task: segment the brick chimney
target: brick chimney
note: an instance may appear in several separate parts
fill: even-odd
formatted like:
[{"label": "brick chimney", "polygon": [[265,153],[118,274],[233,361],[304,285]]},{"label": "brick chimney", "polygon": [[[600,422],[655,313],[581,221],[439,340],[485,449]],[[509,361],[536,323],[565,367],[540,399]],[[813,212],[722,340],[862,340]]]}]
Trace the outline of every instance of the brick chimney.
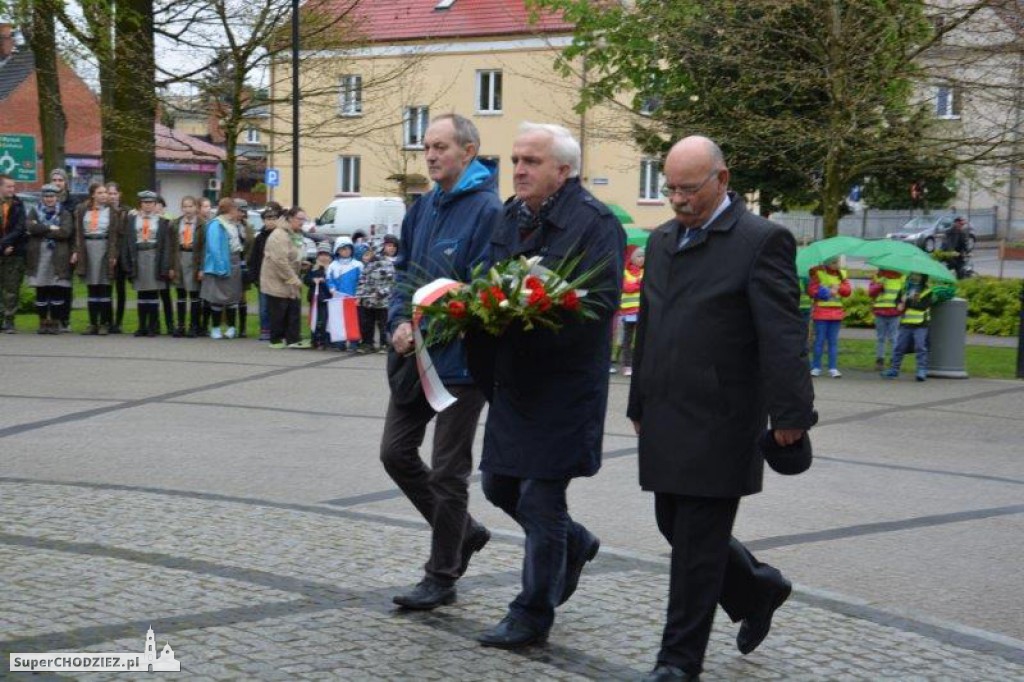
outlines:
[{"label": "brick chimney", "polygon": [[10,23],[0,23],[0,60],[3,60],[10,56],[14,50],[13,27]]}]

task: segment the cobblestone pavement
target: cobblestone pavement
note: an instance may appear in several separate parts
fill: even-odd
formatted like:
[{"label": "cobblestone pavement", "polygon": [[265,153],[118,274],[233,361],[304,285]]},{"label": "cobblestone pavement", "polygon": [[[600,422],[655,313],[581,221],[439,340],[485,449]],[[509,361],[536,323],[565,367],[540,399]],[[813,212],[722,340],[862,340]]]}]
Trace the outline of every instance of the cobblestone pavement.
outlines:
[{"label": "cobblestone pavement", "polygon": [[[375,461],[383,403],[382,358],[268,351],[252,342],[92,340],[15,336],[1,339],[0,386],[0,679],[125,679],[123,672],[26,676],[7,672],[10,652],[141,652],[148,627],[156,632],[158,650],[169,642],[188,679],[243,680],[484,680],[637,679],[650,669],[658,647],[667,591],[667,558],[646,497],[635,486],[635,444],[620,413],[626,384],[614,377],[602,474],[573,484],[570,503],[576,516],[603,537],[602,553],[587,567],[575,598],[559,610],[548,644],[516,653],[481,648],[473,638],[501,618],[518,588],[522,537],[472,489],[473,510],[496,534],[459,583],[459,603],[427,614],[395,610],[390,598],[419,580],[430,535]],[[797,583],[793,597],[777,612],[770,636],[756,652],[744,658],[735,649],[736,626],[719,613],[705,664],[705,680],[1024,680],[1020,535],[1024,513],[1019,382],[942,382],[886,384],[881,396],[868,376],[816,384],[822,417],[812,475],[766,481],[766,492],[743,502],[737,532],[760,557],[782,567]],[[62,378],[61,385],[36,380],[44,370]]]},{"label": "cobblestone pavement", "polygon": [[[6,481],[0,484],[0,593],[6,596],[0,623],[1,652],[66,651],[140,651],[147,627],[171,645],[190,679],[632,679],[643,674],[657,648],[666,585],[665,562],[606,552],[588,568],[576,597],[560,611],[549,645],[517,653],[481,649],[472,638],[503,615],[503,607],[516,593],[521,548],[515,538],[500,538],[479,555],[461,584],[459,604],[430,613],[404,613],[391,607],[390,596],[419,578],[419,567],[410,560],[410,548],[425,546],[427,533],[417,524],[313,505],[291,505],[202,495],[168,495],[152,490]],[[944,679],[1007,680],[1024,678],[1023,652],[958,633],[840,612],[816,593],[799,590],[777,615],[772,635],[759,652],[744,658],[734,650],[735,627],[720,617],[709,650],[706,679],[802,679],[811,680]],[[88,677],[118,679],[119,673],[92,673]]]}]

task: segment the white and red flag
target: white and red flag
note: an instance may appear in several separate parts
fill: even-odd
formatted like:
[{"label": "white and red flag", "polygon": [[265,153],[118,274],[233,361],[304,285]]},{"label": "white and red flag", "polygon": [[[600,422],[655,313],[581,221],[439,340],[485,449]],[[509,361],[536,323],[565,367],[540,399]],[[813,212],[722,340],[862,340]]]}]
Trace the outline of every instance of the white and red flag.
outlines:
[{"label": "white and red flag", "polygon": [[359,327],[357,299],[353,296],[341,295],[327,301],[328,318],[327,328],[332,343],[361,341],[361,335]]}]

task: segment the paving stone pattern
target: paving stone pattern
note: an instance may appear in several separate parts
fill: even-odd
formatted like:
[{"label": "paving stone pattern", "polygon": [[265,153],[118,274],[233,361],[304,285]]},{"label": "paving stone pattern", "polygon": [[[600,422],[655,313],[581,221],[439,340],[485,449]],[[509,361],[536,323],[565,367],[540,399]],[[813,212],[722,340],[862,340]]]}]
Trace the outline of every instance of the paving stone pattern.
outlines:
[{"label": "paving stone pattern", "polygon": [[[515,540],[497,538],[473,561],[454,606],[427,613],[408,613],[393,609],[390,596],[418,581],[428,534],[423,525],[311,506],[303,508],[129,489],[0,481],[0,651],[4,674],[11,651],[142,651],[146,628],[153,626],[159,650],[168,641],[190,680],[332,680],[531,680],[636,679],[651,667],[660,636],[667,585],[666,566],[607,553],[587,568],[576,596],[559,611],[548,645],[518,653],[482,649],[473,637],[500,619],[517,590],[522,546]],[[758,652],[743,658],[734,648],[735,627],[720,612],[708,651],[705,680],[1024,680],[1021,659],[959,647],[943,639],[849,615],[822,606],[798,590],[776,617],[772,634]],[[88,673],[88,680],[125,679],[122,673]]]}]

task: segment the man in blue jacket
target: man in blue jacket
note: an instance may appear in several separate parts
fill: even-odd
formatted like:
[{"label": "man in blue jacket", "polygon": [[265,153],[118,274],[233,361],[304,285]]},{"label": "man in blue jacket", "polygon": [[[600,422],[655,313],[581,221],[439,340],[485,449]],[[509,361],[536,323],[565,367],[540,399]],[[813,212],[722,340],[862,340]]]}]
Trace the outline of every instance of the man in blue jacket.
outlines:
[{"label": "man in blue jacket", "polygon": [[[459,340],[429,349],[438,375],[457,402],[440,413],[434,413],[418,384],[412,391],[392,390],[381,445],[383,467],[432,527],[432,542],[424,579],[408,593],[393,598],[394,603],[409,609],[427,610],[456,601],[455,583],[466,570],[470,557],[487,543],[491,534],[468,514],[468,482],[472,467],[472,445],[484,398],[467,370],[463,345]],[[434,188],[415,203],[403,221],[399,251],[395,261],[396,282],[388,313],[394,353],[404,358],[389,357],[389,368],[413,362],[414,340],[411,322],[411,296],[416,287],[442,277],[468,282],[473,267],[484,258],[502,209],[493,172],[476,158],[480,147],[479,133],[471,121],[454,113],[435,117],[424,136],[425,157]],[[419,454],[428,423],[436,417],[431,465],[426,465]]]},{"label": "man in blue jacket", "polygon": [[582,187],[579,177],[581,153],[579,143],[560,125],[523,123],[513,145],[515,197],[506,204],[503,221],[493,235],[490,261],[539,256],[543,266],[554,269],[566,261],[578,260],[571,279],[591,270],[597,273],[588,287],[587,299],[596,305],[597,320],[566,319],[560,330],[511,328],[500,337],[474,337],[469,341],[472,371],[490,400],[481,464],[483,489],[487,499],[511,516],[523,528],[526,538],[521,591],[511,603],[503,621],[477,638],[485,646],[516,648],[545,641],[557,608],[575,592],[584,565],[596,556],[599,540],[568,514],[566,494],[572,478],[593,475],[599,470],[607,400],[612,316],[618,310],[626,239],[621,225],[609,209]]}]

